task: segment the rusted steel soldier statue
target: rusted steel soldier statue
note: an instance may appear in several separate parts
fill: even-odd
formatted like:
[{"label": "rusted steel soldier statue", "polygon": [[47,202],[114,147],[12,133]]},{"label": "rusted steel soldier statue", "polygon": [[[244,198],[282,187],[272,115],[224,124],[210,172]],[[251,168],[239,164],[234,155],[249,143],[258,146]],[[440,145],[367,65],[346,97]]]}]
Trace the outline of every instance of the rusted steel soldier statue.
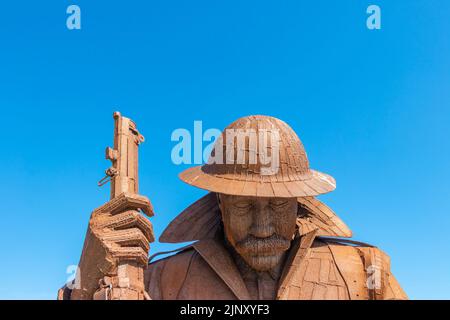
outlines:
[{"label": "rusted steel soldier statue", "polygon": [[390,271],[389,257],[376,247],[346,239],[351,237],[352,233],[333,211],[314,196],[335,190],[335,180],[330,176],[311,169],[303,146],[293,130],[283,121],[267,116],[248,116],[233,122],[217,140],[207,164],[186,170],[179,177],[186,183],[210,191],[207,195],[195,202],[174,219],[160,237],[160,241],[173,243],[195,241],[192,245],[180,249],[176,254],[147,264],[149,244],[154,239],[150,222],[140,214],[139,209],[151,217],[153,211],[147,198],[131,192],[123,192],[92,214],[79,266],[79,286],[71,290],[65,286],[58,294],[60,299],[292,299],[296,300],[329,299],[343,300],[354,299],[407,299],[406,295]]}]

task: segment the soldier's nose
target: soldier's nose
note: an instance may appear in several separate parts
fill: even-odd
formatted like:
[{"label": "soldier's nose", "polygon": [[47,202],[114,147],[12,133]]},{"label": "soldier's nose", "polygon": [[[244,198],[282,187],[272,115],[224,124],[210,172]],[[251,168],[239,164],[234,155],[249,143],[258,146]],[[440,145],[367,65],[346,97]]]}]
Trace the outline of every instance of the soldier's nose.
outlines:
[{"label": "soldier's nose", "polygon": [[275,232],[275,230],[272,224],[271,214],[269,209],[267,208],[262,208],[255,213],[253,222],[252,226],[250,230],[251,235],[252,235],[259,238],[266,238],[272,236]]},{"label": "soldier's nose", "polygon": [[255,237],[258,238],[267,238],[273,235],[274,234],[274,230],[273,229],[270,225],[267,225],[263,226],[259,225],[254,227],[253,227],[250,233]]}]

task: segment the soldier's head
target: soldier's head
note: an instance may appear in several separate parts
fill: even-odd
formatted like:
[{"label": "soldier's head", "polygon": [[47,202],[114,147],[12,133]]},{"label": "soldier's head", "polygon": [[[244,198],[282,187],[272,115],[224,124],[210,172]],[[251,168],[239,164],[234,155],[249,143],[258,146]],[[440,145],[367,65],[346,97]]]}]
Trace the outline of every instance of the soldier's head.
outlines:
[{"label": "soldier's head", "polygon": [[219,194],[218,199],[221,212],[225,235],[228,241],[250,267],[259,271],[264,271],[272,269],[279,263],[282,258],[285,251],[289,249],[291,241],[296,230],[297,206],[297,198],[265,198]]},{"label": "soldier's head", "polygon": [[273,268],[279,261],[289,246],[296,229],[297,205],[297,198],[317,195],[329,192],[335,189],[335,181],[331,176],[310,169],[308,160],[303,145],[296,134],[284,121],[268,116],[249,116],[241,118],[229,125],[217,139],[207,164],[188,169],[180,174],[180,178],[188,184],[217,193],[226,237],[228,241],[250,266],[258,270],[267,270]]}]

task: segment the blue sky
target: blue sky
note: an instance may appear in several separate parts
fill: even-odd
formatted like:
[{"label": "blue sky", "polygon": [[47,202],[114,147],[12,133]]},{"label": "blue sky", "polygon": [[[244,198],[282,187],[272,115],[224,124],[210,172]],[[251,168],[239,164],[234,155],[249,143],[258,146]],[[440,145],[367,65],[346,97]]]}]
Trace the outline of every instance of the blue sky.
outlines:
[{"label": "blue sky", "polygon": [[[251,114],[267,114],[285,120],[297,131],[305,146],[313,168],[332,174],[337,180],[337,191],[321,197],[353,230],[355,239],[377,245],[391,256],[392,270],[410,297],[416,299],[450,299],[450,187],[450,128],[450,2],[445,0],[385,1],[381,0],[315,1],[128,1],[124,2],[75,0],[67,1],[4,2],[0,10],[0,106],[2,115],[0,161],[2,167],[0,242],[0,299],[54,299],[57,290],[67,278],[66,267],[78,262],[90,213],[108,199],[108,188],[99,189],[96,184],[109,164],[104,158],[104,148],[112,143],[113,111],[118,110],[135,120],[146,139],[140,150],[140,192],[150,198],[157,212],[153,220],[157,236],[180,211],[205,193],[178,181],[177,174],[189,166],[176,166],[171,161],[171,132],[177,128],[193,129],[194,120],[202,120],[204,128],[222,128],[239,117]],[[382,13],[382,30],[369,31],[366,27],[366,8],[371,4],[380,5]],[[81,7],[82,30],[66,29],[66,7],[75,3]],[[175,246],[156,243],[151,248],[152,253]]]}]

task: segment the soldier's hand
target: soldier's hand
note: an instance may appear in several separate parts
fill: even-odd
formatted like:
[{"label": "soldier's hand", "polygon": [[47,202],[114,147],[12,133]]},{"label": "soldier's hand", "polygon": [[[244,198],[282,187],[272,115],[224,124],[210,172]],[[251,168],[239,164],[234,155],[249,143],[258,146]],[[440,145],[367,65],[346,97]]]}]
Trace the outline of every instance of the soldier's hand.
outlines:
[{"label": "soldier's hand", "polygon": [[80,288],[72,290],[72,299],[91,299],[99,285],[99,281],[105,277],[112,277],[116,275],[119,263],[123,261],[132,261],[144,267],[148,264],[149,243],[154,241],[153,229],[150,221],[139,212],[141,211],[150,217],[154,214],[149,199],[139,195],[124,194],[95,209],[91,216],[82,254],[79,265],[79,277]]},{"label": "soldier's hand", "polygon": [[106,248],[111,257],[117,261],[135,261],[143,266],[147,265],[148,259],[149,243],[154,241],[154,236],[151,223],[138,211],[140,210],[150,216],[152,215],[152,209],[149,201],[145,196],[123,194],[94,211],[89,224],[90,229]]}]

